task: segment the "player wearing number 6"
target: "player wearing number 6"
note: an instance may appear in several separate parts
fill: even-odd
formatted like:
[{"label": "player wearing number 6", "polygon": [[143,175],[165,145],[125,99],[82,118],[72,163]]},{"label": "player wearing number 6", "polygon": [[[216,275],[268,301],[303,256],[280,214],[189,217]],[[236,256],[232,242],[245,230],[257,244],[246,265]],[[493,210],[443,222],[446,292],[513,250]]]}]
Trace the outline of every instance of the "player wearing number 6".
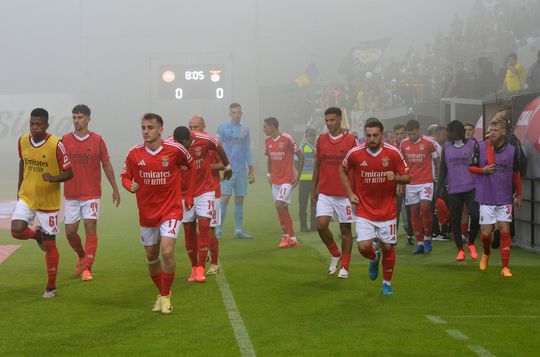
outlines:
[{"label": "player wearing number 6", "polygon": [[[288,207],[291,202],[292,189],[297,186],[304,164],[304,155],[296,143],[293,137],[288,134],[279,132],[279,123],[277,119],[272,116],[264,120],[263,131],[267,137],[265,140],[265,154],[267,157],[267,177],[272,189],[272,192],[282,232],[281,242],[277,245],[281,248],[290,247],[295,247],[299,245],[296,237]],[[294,155],[298,156],[298,171],[295,176],[294,167]]]},{"label": "player wearing number 6", "polygon": [[[56,296],[56,278],[58,266],[59,256],[56,246],[55,237],[58,232],[58,215],[61,200],[60,183],[69,180],[73,177],[70,161],[63,144],[58,138],[46,132],[48,126],[48,112],[41,108],[36,108],[30,114],[30,132],[21,136],[18,142],[18,148],[20,161],[19,165],[18,200],[11,220],[11,233],[14,238],[23,240],[32,239],[36,240],[41,249],[46,252],[45,256],[48,276],[48,282],[43,298],[51,298]],[[28,225],[37,217],[40,226],[33,227]]]},{"label": "player wearing number 6", "polygon": [[[396,220],[397,216],[396,203],[396,188],[398,183],[406,184],[410,181],[409,170],[402,155],[396,147],[382,142],[384,129],[383,125],[377,118],[371,118],[366,121],[365,130],[365,143],[350,150],[347,154],[340,167],[340,178],[350,202],[355,205],[355,218],[358,246],[361,255],[370,260],[368,277],[374,281],[378,276],[378,265],[380,258],[380,252],[375,250],[373,244],[375,240],[379,241],[382,247],[383,273],[382,293],[387,296],[392,294],[391,282],[395,264],[395,252],[394,247],[397,243]],[[350,173],[353,173],[354,186],[351,188]]]}]

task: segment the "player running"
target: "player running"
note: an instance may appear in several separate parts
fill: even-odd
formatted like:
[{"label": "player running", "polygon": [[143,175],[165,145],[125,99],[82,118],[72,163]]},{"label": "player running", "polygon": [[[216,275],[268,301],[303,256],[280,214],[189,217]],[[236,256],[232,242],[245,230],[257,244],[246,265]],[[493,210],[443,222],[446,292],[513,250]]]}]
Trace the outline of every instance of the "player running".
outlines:
[{"label": "player running", "polygon": [[[364,130],[366,143],[351,149],[347,154],[340,168],[340,178],[350,202],[355,205],[355,218],[358,246],[360,254],[370,260],[368,277],[372,280],[376,280],[378,276],[378,266],[381,253],[375,250],[373,244],[376,239],[381,243],[383,272],[382,293],[389,296],[393,293],[391,283],[395,262],[395,252],[394,247],[397,243],[397,227],[396,188],[398,183],[407,184],[410,180],[407,166],[402,155],[397,148],[390,144],[382,142],[384,129],[383,125],[377,118],[371,118],[366,121]],[[350,173],[352,173],[354,185],[351,185]]]},{"label": "player running", "polygon": [[[312,203],[316,206],[316,223],[319,236],[330,252],[331,256],[328,273],[332,275],[336,273],[338,264],[341,259],[341,268],[338,274],[338,278],[347,279],[351,256],[352,244],[351,224],[353,221],[351,204],[343,187],[340,183],[340,177],[339,168],[347,152],[358,144],[356,137],[342,129],[342,110],[334,106],[325,110],[325,122],[328,132],[319,136],[316,143],[316,160],[313,175],[313,182],[311,194]],[[341,255],[335,242],[329,225],[335,213],[337,215],[342,237],[342,251]]]},{"label": "player running", "polygon": [[[101,166],[113,190],[112,199],[117,208],[120,203],[120,196],[109,154],[104,140],[100,135],[88,129],[91,112],[90,108],[82,103],[73,107],[72,114],[74,131],[62,137],[62,141],[66,148],[71,162],[74,175],[73,179],[68,181],[64,184],[65,212],[65,224],[66,236],[70,245],[78,255],[74,276],[82,275],[82,281],[88,281],[92,280],[91,272],[96,253],[98,241],[97,230],[97,221],[100,215],[101,181]],[[86,237],[84,249],[78,232],[79,222],[83,218]]]},{"label": "player running", "polygon": [[[485,271],[487,268],[490,254],[492,225],[498,223],[500,231],[500,248],[502,264],[501,277],[512,277],[509,267],[509,262],[512,242],[510,232],[510,224],[512,220],[513,203],[519,208],[522,203],[522,196],[521,175],[519,169],[519,153],[516,147],[508,142],[506,135],[506,121],[500,117],[495,117],[490,124],[490,134],[488,139],[476,145],[474,153],[469,169],[472,173],[476,174],[476,200],[480,205],[481,240],[483,245],[483,252],[480,263],[480,270]],[[515,187],[516,197],[512,196]]]},{"label": "player running", "polygon": [[412,119],[407,122],[406,126],[408,137],[401,142],[400,149],[404,156],[410,170],[411,182],[405,186],[405,204],[410,207],[411,217],[411,221],[418,246],[411,252],[414,254],[431,253],[432,249],[431,240],[433,220],[431,207],[433,198],[434,188],[434,179],[438,177],[440,158],[438,151],[438,145],[434,140],[426,136],[422,135],[419,122],[414,119]]},{"label": "player running", "polygon": [[[296,143],[293,137],[288,134],[279,131],[279,123],[277,119],[273,117],[264,119],[263,131],[267,137],[265,140],[265,154],[267,157],[267,177],[270,184],[282,232],[281,242],[277,245],[281,248],[290,247],[297,247],[299,244],[296,237],[288,207],[291,202],[292,189],[297,186],[301,175],[304,163],[304,155]],[[294,160],[295,154],[298,158],[298,171],[295,176],[294,167]]]},{"label": "player running", "polygon": [[[30,115],[30,132],[21,136],[18,141],[19,163],[19,172],[17,202],[11,221],[11,233],[14,238],[22,240],[32,239],[36,240],[40,248],[45,251],[45,256],[48,278],[47,286],[42,298],[52,298],[57,295],[56,284],[56,277],[58,268],[59,254],[56,245],[55,238],[59,231],[58,226],[58,217],[61,201],[60,183],[70,180],[73,176],[70,162],[64,146],[58,138],[48,133],[48,112],[42,108],[35,108]],[[39,226],[29,226],[36,216]]]},{"label": "player running", "polygon": [[[185,212],[182,222],[184,228],[186,249],[192,265],[192,272],[188,278],[188,282],[206,282],[205,266],[210,244],[210,226],[211,220],[215,215],[215,191],[209,157],[209,152],[216,151],[225,166],[224,179],[229,180],[233,174],[230,164],[223,148],[218,140],[203,132],[190,131],[183,126],[175,130],[174,140],[184,146],[195,160],[195,169],[196,181],[193,194],[194,198],[194,209]],[[195,117],[190,120],[190,126],[198,128],[202,127],[201,117]],[[183,188],[188,189],[184,184]]]},{"label": "player running", "polygon": [[[158,114],[148,113],[143,116],[141,127],[144,144],[135,146],[128,152],[121,175],[123,187],[130,192],[136,194],[139,216],[141,243],[145,250],[149,275],[160,292],[152,310],[156,312],[160,311],[164,314],[170,314],[173,309],[170,299],[172,285],[174,281],[176,264],[174,256],[174,249],[180,223],[183,215],[181,188],[180,165],[188,167],[187,183],[189,188],[185,200],[188,211],[193,205],[193,188],[195,175],[191,174],[195,164],[192,158],[184,147],[176,143],[162,140],[163,120]],[[162,261],[159,259],[161,250]]]},{"label": "player running", "polygon": [[474,244],[479,228],[479,210],[478,203],[474,201],[475,193],[475,178],[468,170],[470,159],[473,155],[476,142],[474,139],[465,139],[465,128],[461,122],[454,120],[449,123],[447,127],[448,139],[443,148],[440,173],[439,184],[437,191],[439,196],[442,195],[443,187],[446,177],[448,180],[448,197],[449,207],[451,214],[451,227],[458,252],[456,258],[457,261],[465,261],[465,252],[463,248],[462,230],[461,226],[462,212],[464,205],[466,206],[471,218],[471,223],[469,236],[467,246],[471,259],[477,259],[478,256]]},{"label": "player running", "polygon": [[[226,153],[231,162],[233,173],[232,179],[222,181],[221,186],[222,196],[220,200],[221,210],[221,223],[216,229],[217,238],[221,238],[222,232],[222,228],[227,212],[228,203],[234,191],[235,196],[234,201],[234,212],[235,226],[234,237],[241,239],[249,239],[253,237],[243,231],[244,203],[244,199],[247,194],[247,188],[248,178],[250,184],[255,182],[255,175],[250,144],[250,134],[249,127],[245,124],[240,122],[242,117],[242,109],[240,104],[236,103],[232,103],[229,108],[231,120],[223,123],[217,128],[217,136],[222,143]],[[246,173],[246,164],[249,170]]]}]

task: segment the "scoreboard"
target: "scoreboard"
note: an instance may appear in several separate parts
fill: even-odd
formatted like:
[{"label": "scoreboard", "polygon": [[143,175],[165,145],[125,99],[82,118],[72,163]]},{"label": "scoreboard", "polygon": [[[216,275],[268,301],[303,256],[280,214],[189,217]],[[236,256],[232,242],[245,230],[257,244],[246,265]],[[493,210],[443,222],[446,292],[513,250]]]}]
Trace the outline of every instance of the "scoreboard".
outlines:
[{"label": "scoreboard", "polygon": [[225,66],[222,64],[211,64],[209,65],[161,65],[160,68],[161,79],[159,87],[159,95],[162,100],[176,100],[180,101],[201,99],[223,101],[226,93],[225,82]]}]

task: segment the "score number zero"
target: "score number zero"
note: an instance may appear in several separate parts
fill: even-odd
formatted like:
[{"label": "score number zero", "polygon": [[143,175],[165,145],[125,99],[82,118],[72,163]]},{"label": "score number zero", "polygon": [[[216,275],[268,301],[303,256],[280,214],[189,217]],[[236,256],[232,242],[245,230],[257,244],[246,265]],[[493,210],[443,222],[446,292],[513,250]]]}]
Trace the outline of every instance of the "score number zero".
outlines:
[{"label": "score number zero", "polygon": [[[189,81],[190,80],[204,80],[205,76],[204,71],[185,71],[185,79]],[[224,97],[224,89],[220,87],[219,86],[216,90],[215,95],[216,93],[216,98],[221,99]],[[182,99],[183,97],[183,89],[181,88],[176,88],[175,91],[175,98],[178,99]]]}]

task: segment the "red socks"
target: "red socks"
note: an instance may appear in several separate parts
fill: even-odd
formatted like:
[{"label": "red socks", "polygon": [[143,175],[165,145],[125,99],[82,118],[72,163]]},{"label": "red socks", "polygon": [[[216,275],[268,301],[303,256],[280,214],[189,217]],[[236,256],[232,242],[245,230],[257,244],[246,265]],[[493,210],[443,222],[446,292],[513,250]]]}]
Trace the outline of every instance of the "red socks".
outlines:
[{"label": "red socks", "polygon": [[95,257],[96,251],[97,249],[98,239],[97,235],[87,235],[85,244],[86,260],[86,269],[91,270],[92,268]]},{"label": "red socks", "polygon": [[59,260],[59,253],[57,249],[55,240],[44,240],[45,256],[48,278],[47,289],[52,289],[56,288],[56,283],[55,285],[57,273]]},{"label": "red socks", "polygon": [[382,259],[383,275],[383,279],[386,281],[391,281],[394,269],[395,263],[395,251],[393,246],[387,249],[383,246],[382,251]]},{"label": "red socks", "polygon": [[293,226],[292,220],[291,218],[287,207],[277,209],[278,216],[282,230],[283,235],[289,235],[289,237],[293,237],[295,236],[295,232]]},{"label": "red socks", "polygon": [[351,259],[351,254],[349,253],[345,253],[345,252],[342,254],[341,267],[347,270],[349,270],[350,261]]},{"label": "red socks", "polygon": [[410,209],[411,217],[411,222],[414,234],[416,238],[417,242],[423,242],[424,240],[424,235],[421,217],[420,216],[420,207],[417,203],[416,205],[412,205]]},{"label": "red socks", "polygon": [[333,242],[329,245],[327,245],[327,247],[330,253],[333,257],[339,257],[340,255],[339,249],[336,244],[337,243]]},{"label": "red socks", "polygon": [[360,247],[358,248],[361,255],[370,260],[372,260],[376,259],[376,252],[373,246],[370,246],[368,250],[361,250]]},{"label": "red socks", "polygon": [[160,292],[161,295],[162,277],[162,272],[160,271],[157,273],[153,275],[151,273],[150,276],[155,285]]},{"label": "red socks", "polygon": [[82,245],[81,238],[76,232],[75,235],[71,237],[71,240],[68,236],[68,242],[71,247],[75,251],[79,258],[81,258],[85,257],[85,251]]},{"label": "red socks", "polygon": [[428,237],[431,237],[432,233],[433,219],[433,217],[430,205],[428,204],[421,203],[420,205],[421,215],[421,219],[423,226],[424,235]]},{"label": "red socks", "polygon": [[[480,236],[483,247],[483,254],[488,255],[490,255],[490,252],[492,240],[491,235],[487,235],[481,234]],[[502,250],[502,246],[501,244],[501,248]]]},{"label": "red socks", "polygon": [[169,273],[165,272],[161,272],[161,282],[160,295],[162,296],[166,296],[170,295],[171,288],[174,281],[175,276],[175,272]]},{"label": "red socks", "polygon": [[198,219],[199,227],[199,231],[197,243],[198,247],[198,265],[204,267],[206,263],[210,242],[210,219]]},{"label": "red socks", "polygon": [[11,231],[12,237],[13,237],[20,240],[35,239],[37,240],[37,235],[36,237],[37,232],[33,227],[29,226],[27,226],[25,230],[22,232],[17,232]]},{"label": "red socks", "polygon": [[509,261],[510,257],[512,243],[510,233],[508,232],[501,232],[500,235],[500,249],[502,264],[503,269],[504,267],[508,268]]},{"label": "red socks", "polygon": [[187,254],[191,261],[192,268],[193,267],[197,266],[197,239],[195,227],[195,222],[188,223],[183,224],[185,240],[185,245]]},{"label": "red socks", "polygon": [[210,233],[210,248],[211,260],[211,264],[217,265],[218,263],[219,249],[219,242],[216,237],[215,232],[216,231],[211,230]]}]

